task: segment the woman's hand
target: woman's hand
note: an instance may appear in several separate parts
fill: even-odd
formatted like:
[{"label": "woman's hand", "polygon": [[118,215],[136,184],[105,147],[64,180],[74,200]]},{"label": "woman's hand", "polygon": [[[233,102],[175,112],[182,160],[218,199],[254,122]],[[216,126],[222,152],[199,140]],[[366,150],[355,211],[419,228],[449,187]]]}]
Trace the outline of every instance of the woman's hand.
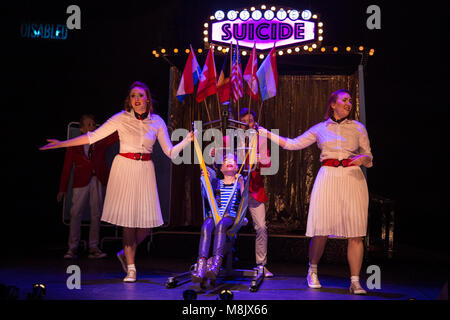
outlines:
[{"label": "woman's hand", "polygon": [[269,131],[267,131],[264,127],[260,126],[258,126],[258,134],[262,136],[267,137],[269,136]]},{"label": "woman's hand", "polygon": [[40,147],[39,150],[45,150],[59,148],[60,146],[61,141],[60,141],[56,139],[47,139],[48,144],[43,146],[44,147]]}]

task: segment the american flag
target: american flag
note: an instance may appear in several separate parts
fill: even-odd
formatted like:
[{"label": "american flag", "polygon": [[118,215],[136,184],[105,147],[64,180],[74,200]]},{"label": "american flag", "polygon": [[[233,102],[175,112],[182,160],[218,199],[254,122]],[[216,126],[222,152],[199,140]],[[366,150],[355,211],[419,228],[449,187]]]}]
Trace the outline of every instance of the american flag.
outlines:
[{"label": "american flag", "polygon": [[233,60],[231,76],[231,88],[232,94],[234,101],[236,101],[241,98],[242,98],[244,93],[243,90],[243,79],[242,74],[241,63],[238,44],[237,46],[236,44],[235,50],[233,56]]}]

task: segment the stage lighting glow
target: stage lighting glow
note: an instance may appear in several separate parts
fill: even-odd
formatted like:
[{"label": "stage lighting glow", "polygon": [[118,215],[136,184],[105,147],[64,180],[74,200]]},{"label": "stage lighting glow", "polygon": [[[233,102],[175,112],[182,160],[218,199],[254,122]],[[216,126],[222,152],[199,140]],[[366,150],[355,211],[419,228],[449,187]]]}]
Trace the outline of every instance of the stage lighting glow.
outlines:
[{"label": "stage lighting glow", "polygon": [[321,50],[321,52],[325,52],[326,51],[325,47],[322,47]]},{"label": "stage lighting glow", "polygon": [[225,14],[224,11],[220,10],[217,10],[214,15],[215,19],[219,20],[219,21],[224,19],[225,18]]},{"label": "stage lighting glow", "polygon": [[239,18],[244,21],[248,20],[250,18],[250,14],[249,11],[245,10],[241,11],[239,14]]},{"label": "stage lighting glow", "polygon": [[208,37],[204,37],[203,41],[206,42],[208,42]]},{"label": "stage lighting glow", "polygon": [[191,51],[188,49],[186,49],[185,52],[187,54]]},{"label": "stage lighting glow", "polygon": [[219,295],[220,300],[233,300],[234,296],[234,294],[229,290],[222,290]]},{"label": "stage lighting glow", "polygon": [[261,5],[261,9],[264,10],[266,9],[266,5]]},{"label": "stage lighting glow", "polygon": [[264,59],[264,55],[262,54],[260,54],[259,57],[261,60]]},{"label": "stage lighting glow", "polygon": [[363,51],[364,49],[364,47],[363,46],[359,46],[358,50],[359,48],[359,51]]},{"label": "stage lighting glow", "polygon": [[275,5],[274,7],[273,5],[271,8],[272,11],[275,11],[276,9]]},{"label": "stage lighting glow", "polygon": [[280,56],[283,55],[283,51],[281,50],[279,50],[278,53]]},{"label": "stage lighting glow", "polygon": [[346,49],[347,52],[350,52],[351,51],[351,47],[347,46]]},{"label": "stage lighting glow", "polygon": [[318,17],[315,13],[312,17],[313,19],[317,19]]},{"label": "stage lighting glow", "polygon": [[228,10],[227,17],[230,20],[235,20],[238,16],[235,10],[230,10],[229,12]]},{"label": "stage lighting glow", "polygon": [[251,11],[255,11],[257,9],[255,7],[251,7],[250,9]]},{"label": "stage lighting glow", "polygon": [[278,20],[282,21],[286,19],[287,17],[287,12],[285,10],[281,9],[276,13],[276,15]]},{"label": "stage lighting glow", "polygon": [[261,11],[259,10],[254,10],[252,13],[252,19],[256,21],[260,20],[261,19],[263,15]]},{"label": "stage lighting glow", "polygon": [[165,48],[161,49],[161,53],[165,53],[167,51],[164,49]]},{"label": "stage lighting glow", "polygon": [[298,10],[290,10],[289,14],[289,18],[292,20],[296,20],[298,19],[300,15]]},{"label": "stage lighting glow", "polygon": [[45,298],[46,294],[46,286],[43,284],[34,284],[32,288],[32,292],[29,294],[28,295],[28,300],[42,300]]},{"label": "stage lighting glow", "polygon": [[318,38],[319,41],[322,41],[323,39],[322,35],[321,37],[320,35]]},{"label": "stage lighting glow", "polygon": [[323,23],[321,22],[319,22],[318,25],[318,27],[323,27]]},{"label": "stage lighting glow", "polygon": [[271,20],[275,17],[275,13],[271,10],[266,10],[264,13],[264,17],[265,19],[270,21]]},{"label": "stage lighting glow", "polygon": [[338,47],[333,47],[333,51],[336,52],[338,51]]},{"label": "stage lighting glow", "polygon": [[306,44],[303,48],[304,50],[308,50],[308,46]]},{"label": "stage lighting glow", "polygon": [[307,20],[309,20],[310,19],[312,15],[311,11],[307,10],[303,10],[305,11],[302,11],[301,15],[302,19]]},{"label": "stage lighting glow", "polygon": [[318,46],[316,44],[312,44],[312,48],[314,49]]},{"label": "stage lighting glow", "polygon": [[204,23],[204,27],[206,28],[210,25],[208,23]]},{"label": "stage lighting glow", "polygon": [[198,49],[198,53],[202,53],[203,50],[200,48]]},{"label": "stage lighting glow", "polygon": [[295,49],[296,52],[299,52],[300,50],[299,46],[298,48],[297,46]]}]

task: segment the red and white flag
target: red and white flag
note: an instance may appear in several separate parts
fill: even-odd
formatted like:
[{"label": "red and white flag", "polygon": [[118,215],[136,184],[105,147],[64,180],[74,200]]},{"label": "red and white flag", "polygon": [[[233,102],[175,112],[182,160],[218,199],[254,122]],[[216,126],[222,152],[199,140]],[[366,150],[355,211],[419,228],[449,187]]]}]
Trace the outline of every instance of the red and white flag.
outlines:
[{"label": "red and white flag", "polygon": [[244,72],[243,78],[247,83],[248,84],[247,89],[247,93],[250,97],[256,101],[258,101],[258,94],[259,90],[258,83],[258,79],[256,75],[257,70],[258,70],[256,50],[256,43],[255,43],[250,57]]},{"label": "red and white flag", "polygon": [[231,88],[232,94],[234,101],[236,101],[241,98],[243,97],[243,83],[242,72],[240,56],[238,44],[237,43],[233,56],[233,61],[231,75]]},{"label": "red and white flag", "polygon": [[199,85],[197,90],[197,94],[196,98],[197,102],[201,102],[207,97],[216,93],[217,93],[216,76],[217,78],[213,51],[213,46],[211,46],[208,53],[206,61],[201,74],[200,79]]}]

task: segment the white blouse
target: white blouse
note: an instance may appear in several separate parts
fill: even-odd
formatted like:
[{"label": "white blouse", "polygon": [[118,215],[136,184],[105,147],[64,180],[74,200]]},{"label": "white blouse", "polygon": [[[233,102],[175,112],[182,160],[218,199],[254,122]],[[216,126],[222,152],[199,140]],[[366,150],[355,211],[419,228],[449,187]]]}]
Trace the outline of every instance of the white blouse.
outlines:
[{"label": "white blouse", "polygon": [[[93,132],[88,132],[87,135],[91,144],[96,142],[108,136],[118,130],[120,145],[120,153],[151,153],[156,139],[158,141],[164,153],[170,158],[173,146],[168,133],[167,126],[159,115],[153,114],[149,115],[145,120],[138,120],[133,113],[133,109],[129,112],[123,110],[110,118],[102,125]],[[183,146],[181,143],[177,145],[177,152],[173,152],[172,156],[176,156]]]},{"label": "white blouse", "polygon": [[373,167],[373,157],[371,151],[367,130],[363,124],[355,120],[345,120],[340,123],[335,122],[331,118],[326,121],[316,124],[301,135],[293,139],[288,139],[284,149],[291,150],[299,150],[308,147],[316,141],[321,152],[320,161],[327,159],[336,159],[340,160],[354,157],[358,155],[365,155],[369,157],[370,161],[365,167]]}]

